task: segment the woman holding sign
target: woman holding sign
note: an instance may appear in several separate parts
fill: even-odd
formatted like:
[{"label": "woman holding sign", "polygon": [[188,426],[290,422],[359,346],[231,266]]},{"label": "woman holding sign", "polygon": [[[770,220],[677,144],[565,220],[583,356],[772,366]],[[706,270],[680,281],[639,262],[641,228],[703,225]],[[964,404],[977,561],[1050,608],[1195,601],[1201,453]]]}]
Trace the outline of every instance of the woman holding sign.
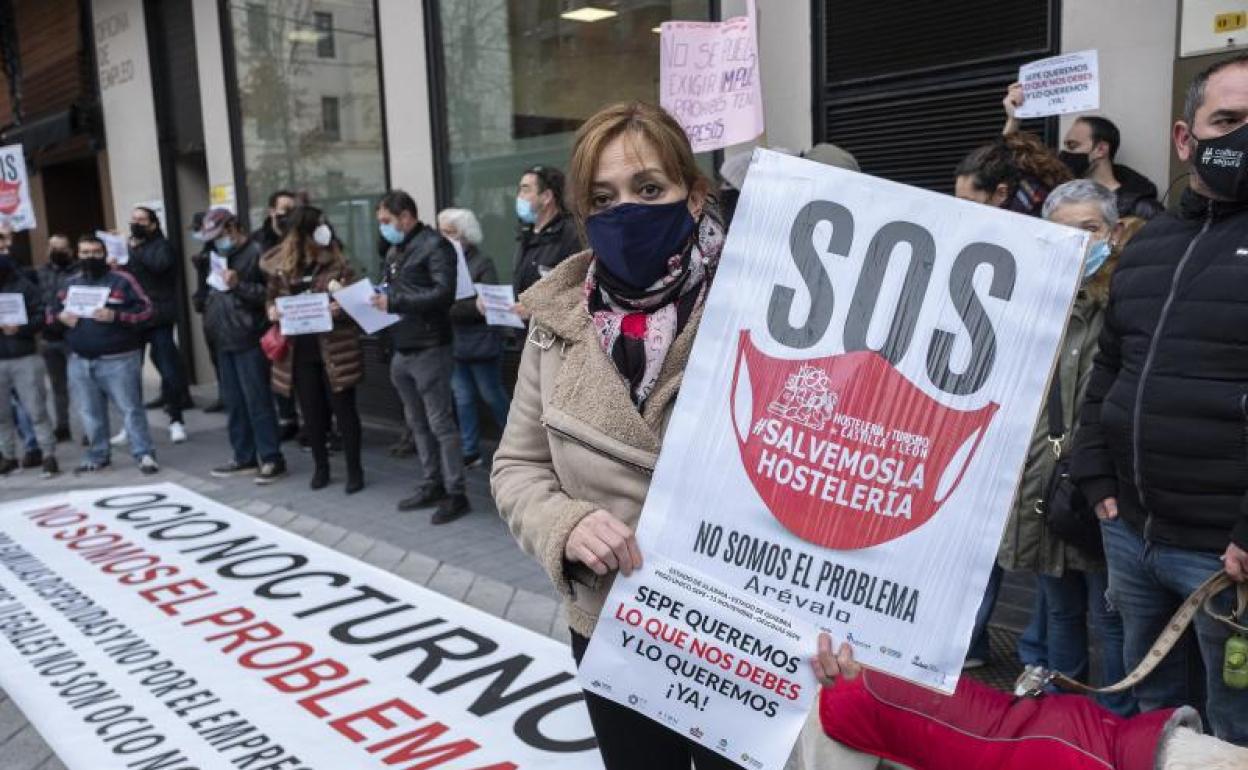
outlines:
[{"label": "woman holding sign", "polygon": [[[289,334],[283,355],[273,362],[271,380],[274,391],[289,398],[293,391],[298,398],[316,468],[309,486],[316,490],[327,486],[330,480],[327,439],[331,412],[342,434],[347,466],[346,494],[356,493],[364,487],[361,459],[361,432],[354,387],[362,377],[363,365],[358,329],[333,300],[328,301],[333,326],[326,332]],[[353,282],[355,276],[320,209],[304,205],[291,213],[286,234],[279,246],[265,258],[263,267],[270,274],[268,316],[275,322],[282,320],[277,298],[328,293]]]},{"label": "woman holding sign", "polygon": [[[576,135],[570,171],[570,207],[592,248],[565,260],[520,298],[532,316],[508,423],[493,464],[492,487],[498,507],[522,547],[540,561],[564,597],[578,663],[584,654],[615,572],[631,573],[643,563],[634,532],[724,242],[724,226],[681,126],[659,107],[642,103],[621,103],[605,109],[587,120]],[[734,763],[628,708],[587,692],[586,702],[606,768],[628,768],[736,768]],[[830,647],[820,657],[832,661]]]}]

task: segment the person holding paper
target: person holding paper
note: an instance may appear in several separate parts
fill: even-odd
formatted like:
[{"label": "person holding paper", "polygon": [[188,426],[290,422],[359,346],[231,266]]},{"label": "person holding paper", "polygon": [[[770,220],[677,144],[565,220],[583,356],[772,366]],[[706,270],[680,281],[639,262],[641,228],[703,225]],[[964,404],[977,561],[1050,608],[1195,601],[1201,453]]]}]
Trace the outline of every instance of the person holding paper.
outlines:
[{"label": "person holding paper", "polygon": [[14,420],[14,409],[10,408],[9,393],[15,394],[17,401],[30,418],[42,457],[41,462],[43,478],[48,478],[59,473],[55,452],[55,435],[48,415],[44,363],[37,350],[37,336],[44,325],[44,303],[37,283],[26,276],[7,249],[9,234],[3,231],[0,235],[0,309],[0,477],[19,468],[20,445]]},{"label": "person holding paper", "polygon": [[[55,421],[54,436],[58,442],[70,440],[69,399],[67,372],[67,352],[63,338],[63,331],[55,324],[46,324],[43,331],[42,355],[52,387],[55,410]],[[45,308],[51,305],[62,282],[77,270],[76,259],[69,238],[62,234],[53,234],[48,237],[47,250],[48,261],[37,269],[37,275]]]},{"label": "person holding paper", "polygon": [[219,384],[227,416],[228,433],[233,454],[229,462],[212,470],[212,476],[220,478],[254,474],[256,484],[267,485],[286,475],[287,467],[280,449],[276,412],[271,394],[269,364],[260,347],[260,337],[268,326],[265,311],[268,280],[260,268],[261,247],[239,224],[232,212],[224,208],[214,208],[204,218],[198,238],[212,243],[217,257],[225,259],[226,269],[219,275],[221,288],[210,288],[204,301],[204,327],[218,356]]},{"label": "person holding paper", "polygon": [[384,282],[372,302],[380,310],[401,315],[401,320],[386,330],[394,352],[390,368],[391,378],[402,399],[405,418],[417,448],[423,476],[413,495],[398,502],[399,511],[410,511],[437,505],[431,520],[436,526],[458,519],[470,511],[465,485],[464,461],[451,386],[453,367],[451,322],[449,312],[456,294],[457,255],[452,244],[433,229],[419,221],[414,200],[400,189],[384,195],[376,210],[380,235],[392,245],[384,263]]},{"label": "person holding paper", "polygon": [[[361,426],[356,404],[355,386],[363,376],[363,362],[358,329],[335,302],[330,301],[333,329],[323,333],[289,336],[286,356],[272,363],[271,384],[275,393],[298,398],[315,467],[309,486],[320,490],[330,483],[328,443],[329,423],[332,414],[341,432],[347,469],[346,494],[354,494],[365,487],[361,459]],[[352,283],[355,276],[320,209],[303,205],[291,211],[288,229],[280,245],[262,259],[261,267],[269,277],[267,295],[268,317],[273,323],[281,322],[275,299],[307,293],[327,293]]]},{"label": "person holding paper", "polygon": [[[452,385],[462,441],[465,466],[470,467],[480,464],[479,427],[476,405],[478,395],[486,401],[498,425],[506,425],[510,399],[501,381],[502,336],[499,330],[489,326],[475,296],[456,301],[450,311],[453,333],[453,352],[455,361]],[[445,238],[461,245],[474,284],[497,284],[497,272],[493,261],[479,250],[483,232],[477,219],[471,210],[453,208],[440,211],[437,218],[439,229]]]},{"label": "person holding paper", "polygon": [[[565,211],[564,200],[564,175],[558,168],[536,164],[525,171],[519,181],[516,200],[516,214],[521,224],[517,248],[513,261],[514,266],[513,285],[517,297],[569,257],[583,249],[580,236],[574,224]],[[514,310],[526,320],[529,314],[520,301]]]},{"label": "person holding paper", "polygon": [[[1059,156],[1076,178],[1086,178],[1097,182],[1116,194],[1116,206],[1120,217],[1135,216],[1147,220],[1164,210],[1157,198],[1157,187],[1144,176],[1128,166],[1114,163],[1121,141],[1121,135],[1116,125],[1106,117],[1085,115],[1074,120],[1065,136]],[[1023,89],[1020,83],[1014,83],[1009,88],[1003,102],[1007,118],[1003,133],[1007,135],[1019,132],[1021,124],[1015,113],[1024,102]]]},{"label": "person holding paper", "polygon": [[139,206],[133,209],[130,222],[129,259],[125,267],[135,278],[151,300],[154,313],[142,330],[144,345],[149,349],[151,362],[158,370],[161,380],[161,394],[157,399],[147,404],[147,408],[163,407],[168,415],[170,439],[174,444],[187,440],[183,419],[183,409],[189,407],[191,403],[183,361],[174,338],[180,286],[177,256],[161,229],[159,218],[151,208]]},{"label": "person holding paper", "polygon": [[[589,236],[590,249],[565,260],[520,298],[532,316],[508,423],[494,461],[491,483],[498,508],[523,548],[539,560],[564,598],[576,660],[583,657],[615,572],[630,573],[643,563],[634,532],[724,242],[724,227],[681,125],[660,107],[636,102],[610,106],[585,121],[575,137],[570,176],[570,206]],[[632,710],[587,691],[585,699],[606,768],[689,767],[691,761],[698,770],[737,768],[734,763]]]},{"label": "person holding paper", "polygon": [[[133,276],[126,271],[111,269],[107,261],[105,244],[95,235],[83,235],[78,240],[79,271],[63,283],[48,311],[49,323],[55,322],[65,328],[65,341],[71,353],[68,368],[71,396],[90,444],[75,473],[79,475],[99,472],[110,466],[109,401],[121,413],[131,452],[144,475],[159,472],[142,397],[141,379],[143,338],[142,330],[153,314],[152,303]],[[101,296],[103,301],[92,309],[80,306],[77,296]]]}]

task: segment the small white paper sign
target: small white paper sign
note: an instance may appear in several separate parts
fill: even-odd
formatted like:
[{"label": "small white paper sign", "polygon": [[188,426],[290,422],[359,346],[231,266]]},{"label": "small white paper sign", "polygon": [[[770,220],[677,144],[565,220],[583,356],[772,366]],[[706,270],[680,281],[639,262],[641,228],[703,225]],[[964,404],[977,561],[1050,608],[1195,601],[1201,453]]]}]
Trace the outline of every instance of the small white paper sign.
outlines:
[{"label": "small white paper sign", "polygon": [[361,328],[366,334],[373,334],[399,321],[401,317],[395,314],[384,312],[373,306],[369,300],[378,293],[370,280],[366,277],[332,294],[342,308]]},{"label": "small white paper sign", "polygon": [[449,239],[455,250],[457,261],[457,270],[455,299],[459,300],[475,296],[475,289],[462,247],[457,241]]},{"label": "small white paper sign", "polygon": [[101,230],[97,230],[95,234],[104,244],[106,248],[106,257],[114,260],[120,265],[124,265],[128,264],[129,258],[129,251],[127,241],[123,236]]},{"label": "small white paper sign", "polygon": [[316,333],[324,333],[332,330],[333,324],[329,308],[329,293],[306,293],[292,296],[279,297],[275,300],[280,316],[280,326],[282,334],[288,336]]},{"label": "small white paper sign", "polygon": [[484,306],[487,324],[493,326],[505,326],[523,329],[525,325],[519,315],[511,309],[516,304],[512,285],[498,285],[476,284],[475,288]]},{"label": "small white paper sign", "polygon": [[223,273],[228,269],[228,264],[225,257],[217,254],[212,254],[210,257],[210,273],[206,281],[207,285],[218,291],[227,292],[231,289],[225,281]]},{"label": "small white paper sign", "polygon": [[29,323],[24,296],[20,293],[0,293],[0,326],[24,326]]},{"label": "small white paper sign", "polygon": [[1019,73],[1019,81],[1022,85],[1024,100],[1015,113],[1018,118],[1034,118],[1095,110],[1099,108],[1099,80],[1098,55],[1096,50],[1087,50],[1032,62],[1021,67]]},{"label": "small white paper sign", "polygon": [[78,317],[91,317],[96,310],[105,307],[110,291],[108,286],[89,286],[75,285],[69,287],[67,292],[63,310]]}]

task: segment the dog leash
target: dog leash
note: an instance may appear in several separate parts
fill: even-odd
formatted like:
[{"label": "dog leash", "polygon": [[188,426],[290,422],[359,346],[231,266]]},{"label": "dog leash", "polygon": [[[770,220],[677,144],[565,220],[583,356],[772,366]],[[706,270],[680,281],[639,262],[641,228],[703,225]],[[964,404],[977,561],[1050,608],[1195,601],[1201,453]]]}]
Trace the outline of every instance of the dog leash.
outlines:
[{"label": "dog leash", "polygon": [[1046,682],[1054,684],[1063,689],[1088,694],[1109,694],[1122,692],[1136,685],[1150,674],[1174,647],[1202,608],[1209,616],[1225,624],[1242,634],[1248,634],[1248,627],[1237,621],[1248,618],[1248,583],[1237,584],[1237,606],[1229,616],[1215,613],[1210,604],[1213,597],[1236,584],[1225,571],[1220,571],[1209,578],[1188,597],[1170,619],[1167,626],[1137,666],[1120,681],[1108,686],[1096,688],[1073,679],[1059,672],[1051,672]]}]

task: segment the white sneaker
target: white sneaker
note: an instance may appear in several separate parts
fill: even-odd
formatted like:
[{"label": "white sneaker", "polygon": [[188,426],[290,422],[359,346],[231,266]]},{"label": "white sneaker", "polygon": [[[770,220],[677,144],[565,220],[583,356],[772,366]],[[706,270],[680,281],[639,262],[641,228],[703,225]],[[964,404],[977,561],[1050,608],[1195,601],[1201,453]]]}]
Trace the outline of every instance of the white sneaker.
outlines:
[{"label": "white sneaker", "polygon": [[187,441],[188,437],[185,428],[181,422],[172,422],[169,427],[170,439],[172,443],[179,444]]},{"label": "white sneaker", "polygon": [[127,442],[128,438],[126,430],[123,427],[119,432],[110,438],[110,444],[114,446],[119,446]]},{"label": "white sneaker", "polygon": [[145,475],[151,475],[157,473],[160,469],[158,464],[153,455],[148,454],[143,456],[140,460],[139,465],[140,472]]}]

